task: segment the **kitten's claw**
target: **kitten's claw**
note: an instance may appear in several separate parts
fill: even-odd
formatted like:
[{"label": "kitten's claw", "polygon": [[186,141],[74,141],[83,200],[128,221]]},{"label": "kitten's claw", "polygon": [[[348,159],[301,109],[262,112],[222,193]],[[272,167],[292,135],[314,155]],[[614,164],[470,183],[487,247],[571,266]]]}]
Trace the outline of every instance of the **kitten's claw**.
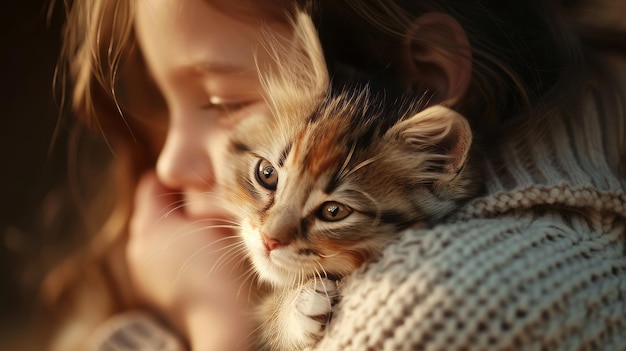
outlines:
[{"label": "kitten's claw", "polygon": [[328,279],[317,279],[309,281],[300,292],[296,304],[297,310],[302,314],[325,325],[329,320],[332,308],[338,301],[339,296],[336,282]]},{"label": "kitten's claw", "polygon": [[265,345],[267,350],[278,351],[284,351],[309,350],[314,347],[323,336],[332,316],[333,307],[339,302],[339,296],[338,282],[325,278],[318,277],[307,281],[297,286],[287,288],[270,297],[259,315],[264,325],[261,344]]},{"label": "kitten's claw", "polygon": [[325,278],[321,279],[317,278],[309,281],[301,288],[294,302],[295,306],[294,316],[298,320],[297,325],[299,330],[301,345],[305,347],[309,347],[316,344],[323,336],[326,328],[332,317],[332,308],[339,302],[339,292],[337,282]]}]

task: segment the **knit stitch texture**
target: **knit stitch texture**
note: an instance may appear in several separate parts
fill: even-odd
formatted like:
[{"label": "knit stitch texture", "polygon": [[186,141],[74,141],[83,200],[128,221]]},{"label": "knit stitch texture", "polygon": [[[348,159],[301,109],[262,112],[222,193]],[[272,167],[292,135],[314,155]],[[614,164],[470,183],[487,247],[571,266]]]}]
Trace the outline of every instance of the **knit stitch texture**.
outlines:
[{"label": "knit stitch texture", "polygon": [[617,161],[608,155],[616,155],[614,142],[623,122],[603,117],[569,123],[565,118],[555,121],[552,127],[532,137],[514,139],[502,148],[498,165],[486,164],[486,194],[472,201],[443,223],[430,228],[409,230],[387,248],[380,260],[365,266],[343,282],[343,297],[317,350],[568,350],[626,350],[626,265],[625,244],[626,208],[625,181],[616,176]]}]

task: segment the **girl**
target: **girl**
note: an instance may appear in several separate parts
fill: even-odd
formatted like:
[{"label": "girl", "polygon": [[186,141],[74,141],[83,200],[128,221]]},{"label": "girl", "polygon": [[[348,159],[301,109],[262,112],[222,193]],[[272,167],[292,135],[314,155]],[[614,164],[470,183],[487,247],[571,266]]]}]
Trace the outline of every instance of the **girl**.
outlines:
[{"label": "girl", "polygon": [[[428,1],[381,0],[367,1],[317,1],[314,12],[332,74],[352,70],[386,76],[418,94],[432,94],[432,104],[446,101],[470,120],[480,145],[485,148],[486,194],[470,202],[457,214],[431,229],[408,230],[401,239],[387,248],[381,261],[368,265],[344,281],[342,300],[318,350],[427,349],[439,350],[624,349],[626,259],[623,252],[626,211],[625,178],[625,89],[622,30],[608,20],[590,21],[585,15],[589,5],[585,2],[479,1],[432,0]],[[73,302],[65,323],[89,335],[109,314],[144,306],[163,316],[170,329],[179,332],[191,350],[231,349],[253,329],[244,322],[248,299],[232,299],[240,285],[227,276],[234,267],[223,266],[222,276],[204,277],[220,256],[193,255],[228,234],[205,228],[222,216],[203,195],[218,183],[229,129],[265,107],[256,87],[253,54],[261,21],[287,36],[286,16],[294,5],[286,1],[255,6],[195,0],[174,3],[162,1],[110,2],[105,5],[74,2],[66,42],[74,80],[74,103],[78,116],[103,129],[115,152],[118,202],[81,264],[74,260],[50,276],[46,287],[52,302]],[[70,333],[56,333],[58,349],[67,350],[77,338]],[[127,319],[143,325],[157,326],[156,322],[136,317]],[[114,331],[97,339],[120,343]],[[163,208],[171,209],[181,201],[185,205],[163,217]],[[598,14],[624,13],[613,9],[602,11]],[[148,338],[143,345],[147,350],[155,339]],[[158,329],[172,340],[175,334]],[[97,286],[98,296],[88,293]]]},{"label": "girl", "polygon": [[[92,341],[88,338],[97,322],[118,311],[141,307],[156,309],[167,316],[168,324],[185,335],[194,349],[227,349],[235,340],[245,340],[252,330],[245,318],[249,297],[233,298],[241,283],[228,275],[243,275],[244,266],[226,265],[210,279],[204,277],[220,256],[220,246],[227,247],[229,230],[205,228],[224,223],[218,205],[207,195],[223,175],[218,165],[224,161],[231,131],[248,116],[263,113],[265,105],[259,91],[257,67],[265,62],[259,34],[262,29],[288,38],[291,28],[286,24],[291,4],[274,1],[234,4],[230,1],[76,1],[70,7],[63,59],[72,80],[73,107],[79,120],[99,131],[111,150],[109,182],[101,183],[104,195],[113,198],[108,210],[100,212],[106,216],[88,248],[53,272],[44,284],[45,299],[58,311],[63,311],[54,322],[52,349],[63,351],[89,348]],[[185,270],[181,269],[192,254],[214,242],[215,256],[200,256]],[[88,306],[82,305],[83,297],[89,299]],[[128,266],[126,260],[138,264]]]}]

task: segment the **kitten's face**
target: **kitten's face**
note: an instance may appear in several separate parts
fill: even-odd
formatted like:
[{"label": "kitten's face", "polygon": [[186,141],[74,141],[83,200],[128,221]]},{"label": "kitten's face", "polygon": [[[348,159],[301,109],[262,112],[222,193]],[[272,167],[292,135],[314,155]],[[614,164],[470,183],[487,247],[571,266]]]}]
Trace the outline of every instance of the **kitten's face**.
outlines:
[{"label": "kitten's face", "polygon": [[241,235],[248,253],[261,279],[280,285],[293,285],[315,276],[340,277],[350,273],[367,260],[379,254],[384,246],[402,229],[444,216],[477,191],[473,167],[464,167],[471,142],[471,132],[465,118],[441,105],[427,108],[406,96],[390,97],[391,91],[383,89],[380,94],[370,92],[369,85],[346,87],[342,92],[332,89],[322,50],[314,25],[308,16],[298,16],[292,43],[288,44],[269,38],[268,47],[273,48],[276,67],[263,76],[265,94],[275,119],[246,120],[239,126],[231,145],[232,161],[223,166],[233,175],[224,186],[232,212],[241,225]]},{"label": "kitten's face", "polygon": [[[337,176],[343,163],[348,157],[349,150],[339,146],[342,142],[327,134],[324,142],[313,136],[314,131],[308,130],[293,144],[285,147],[281,153],[253,154],[248,163],[248,178],[251,185],[247,190],[251,211],[242,221],[242,236],[254,264],[263,278],[279,285],[292,284],[307,277],[328,275],[341,276],[349,273],[382,248],[397,230],[392,223],[383,223],[376,210],[383,200],[376,189],[369,189],[365,173],[373,167],[366,167],[338,181]],[[343,173],[347,173],[352,169],[346,169]],[[394,205],[386,204],[390,209]]]},{"label": "kitten's face", "polygon": [[[402,125],[396,115],[391,124],[386,116],[362,116],[369,103],[362,95],[359,101],[342,96],[322,106],[308,123],[300,123],[300,128],[273,129],[255,150],[237,142],[239,155],[232,166],[237,174],[233,194],[241,224],[241,234],[250,257],[261,278],[277,285],[291,285],[314,276],[340,277],[349,274],[367,260],[379,254],[384,246],[402,229],[445,214],[457,205],[457,201],[467,195],[464,191],[450,191],[449,187],[438,185],[436,179],[442,175],[442,170],[433,171],[433,167],[441,167],[441,159],[433,163],[432,150],[416,148],[401,134],[414,125]],[[451,193],[442,197],[444,191]]]}]

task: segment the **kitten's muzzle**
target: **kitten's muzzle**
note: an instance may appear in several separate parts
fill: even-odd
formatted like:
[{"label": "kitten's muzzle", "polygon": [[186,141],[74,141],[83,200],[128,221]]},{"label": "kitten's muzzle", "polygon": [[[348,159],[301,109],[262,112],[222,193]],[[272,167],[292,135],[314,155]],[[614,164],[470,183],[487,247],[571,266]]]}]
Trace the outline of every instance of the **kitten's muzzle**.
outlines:
[{"label": "kitten's muzzle", "polygon": [[270,237],[262,232],[261,236],[265,247],[268,252],[276,249],[282,246],[285,246],[289,244],[289,240],[284,240],[280,241],[277,239]]}]

